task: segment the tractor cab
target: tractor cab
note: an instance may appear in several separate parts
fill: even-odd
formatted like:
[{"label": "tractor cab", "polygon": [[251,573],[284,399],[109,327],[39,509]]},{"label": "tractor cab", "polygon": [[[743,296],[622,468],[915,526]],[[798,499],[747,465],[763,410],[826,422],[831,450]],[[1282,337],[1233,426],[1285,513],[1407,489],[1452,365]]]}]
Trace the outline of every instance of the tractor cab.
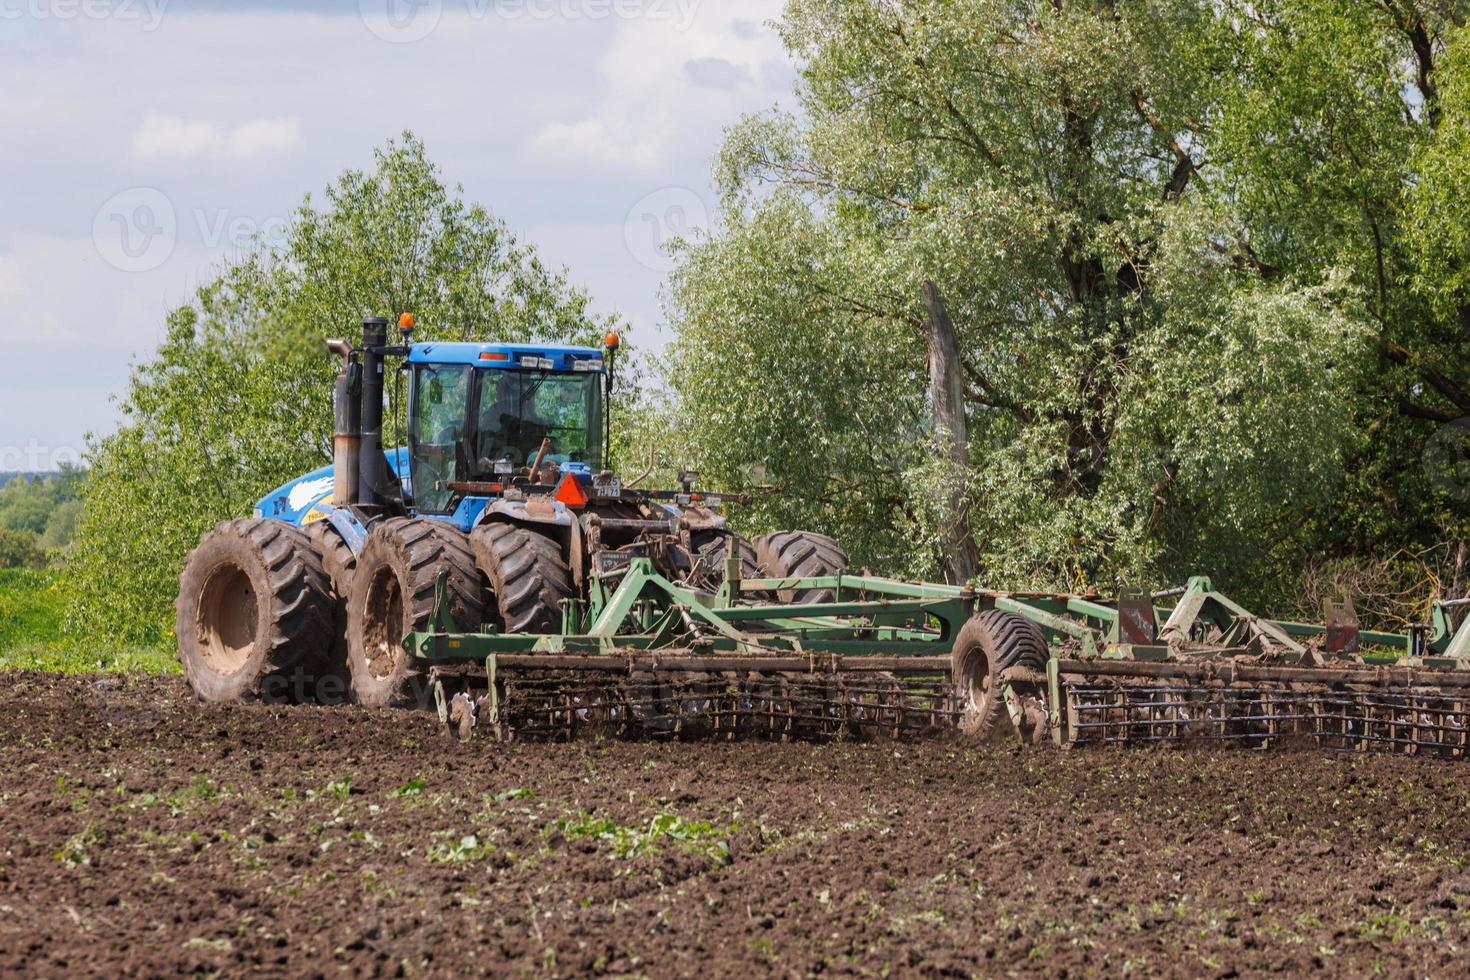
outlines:
[{"label": "tractor cab", "polygon": [[507,344],[427,343],[410,346],[406,359],[409,381],[407,420],[410,478],[416,510],[428,514],[449,514],[463,496],[492,494],[491,488],[532,479],[544,483],[569,472],[585,477],[600,470],[604,462],[606,374],[603,351],[595,348]]}]

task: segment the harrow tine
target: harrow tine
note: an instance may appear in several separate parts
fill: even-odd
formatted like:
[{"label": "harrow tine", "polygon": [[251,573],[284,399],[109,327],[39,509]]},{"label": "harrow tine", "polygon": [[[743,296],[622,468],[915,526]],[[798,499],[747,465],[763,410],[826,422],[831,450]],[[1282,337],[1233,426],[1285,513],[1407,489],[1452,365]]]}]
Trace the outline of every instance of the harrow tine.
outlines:
[{"label": "harrow tine", "polygon": [[508,680],[501,711],[507,725],[521,737],[569,739],[584,735],[681,740],[706,737],[820,740],[843,738],[897,738],[952,730],[956,715],[947,680],[882,677],[857,679],[759,674],[738,675],[684,673],[677,676],[590,679],[575,675],[518,676]]},{"label": "harrow tine", "polygon": [[1091,678],[1073,675],[1063,683],[1070,744],[1122,744],[1188,740],[1215,741],[1267,748],[1299,737],[1322,748],[1353,751],[1382,750],[1461,757],[1470,749],[1470,705],[1463,696],[1429,688],[1374,688],[1349,684],[1260,683],[1255,685],[1107,677]]}]

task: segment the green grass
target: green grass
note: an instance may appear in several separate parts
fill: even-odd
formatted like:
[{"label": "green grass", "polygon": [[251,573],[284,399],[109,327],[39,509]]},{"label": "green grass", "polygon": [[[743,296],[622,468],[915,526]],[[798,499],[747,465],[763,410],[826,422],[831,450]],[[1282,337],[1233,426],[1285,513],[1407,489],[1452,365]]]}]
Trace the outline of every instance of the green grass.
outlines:
[{"label": "green grass", "polygon": [[0,569],[0,668],[68,673],[88,673],[102,671],[132,673],[165,673],[178,671],[179,666],[172,650],[161,648],[100,648],[63,635],[64,599],[59,588],[57,572],[47,570],[19,569]]}]

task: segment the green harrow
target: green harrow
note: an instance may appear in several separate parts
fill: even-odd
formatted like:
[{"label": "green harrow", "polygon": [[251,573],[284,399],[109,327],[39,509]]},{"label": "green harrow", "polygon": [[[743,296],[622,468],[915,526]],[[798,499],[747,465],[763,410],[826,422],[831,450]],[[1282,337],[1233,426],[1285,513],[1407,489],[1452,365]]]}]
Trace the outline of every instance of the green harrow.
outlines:
[{"label": "green harrow", "polygon": [[[442,593],[428,629],[408,636],[404,646],[429,682],[442,723],[459,736],[570,738],[593,733],[624,737],[898,737],[957,729],[975,737],[999,736],[1066,746],[1201,741],[1265,748],[1295,743],[1345,750],[1381,749],[1458,756],[1470,753],[1470,626],[1453,627],[1458,602],[1435,602],[1430,624],[1397,634],[1361,630],[1351,603],[1330,604],[1320,625],[1277,621],[1253,615],[1197,577],[1178,589],[1106,599],[1094,596],[990,592],[862,575],[741,580],[738,560],[727,562],[725,582],[714,595],[685,588],[660,575],[648,559],[636,558],[592,581],[588,600],[565,600],[560,634],[460,633]],[[779,597],[819,590],[821,602],[787,605]]]}]

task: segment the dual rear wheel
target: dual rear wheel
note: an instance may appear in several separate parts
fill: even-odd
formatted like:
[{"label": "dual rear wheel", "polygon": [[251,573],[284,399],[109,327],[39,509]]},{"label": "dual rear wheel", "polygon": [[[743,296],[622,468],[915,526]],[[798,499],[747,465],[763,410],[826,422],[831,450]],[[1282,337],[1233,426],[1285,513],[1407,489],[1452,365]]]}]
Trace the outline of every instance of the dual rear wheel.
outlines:
[{"label": "dual rear wheel", "polygon": [[203,536],[184,570],[176,603],[175,631],[184,670],[195,691],[207,701],[228,701],[258,697],[274,700],[303,700],[313,696],[319,677],[331,673],[331,650],[335,631],[330,581],[319,556],[304,531],[277,521],[249,519],[225,522]]},{"label": "dual rear wheel", "polygon": [[376,525],[369,534],[358,558],[346,602],[347,659],[354,698],[368,707],[413,702],[422,694],[413,688],[416,675],[410,658],[402,643],[405,636],[429,626],[441,573],[445,580],[449,612],[459,631],[477,631],[483,616],[483,592],[475,560],[464,534],[442,522],[409,518],[391,518]]},{"label": "dual rear wheel", "polygon": [[[528,528],[505,524],[484,525],[467,536],[442,521],[395,517],[376,524],[356,557],[327,521],[303,529],[277,521],[258,519],[228,521],[203,536],[182,574],[175,619],[180,657],[192,686],[204,700],[341,700],[349,683],[353,699],[365,705],[413,703],[423,696],[402,638],[428,627],[441,574],[446,582],[450,613],[460,631],[475,631],[487,624],[504,633],[559,633],[563,627],[563,601],[575,595],[571,574],[557,542]],[[746,577],[790,578],[837,575],[846,569],[846,556],[831,538],[802,532],[784,532],[748,542],[732,534],[713,534],[699,542],[702,558],[721,571],[733,541]],[[830,589],[782,591],[782,601],[806,603],[828,601]]]}]

